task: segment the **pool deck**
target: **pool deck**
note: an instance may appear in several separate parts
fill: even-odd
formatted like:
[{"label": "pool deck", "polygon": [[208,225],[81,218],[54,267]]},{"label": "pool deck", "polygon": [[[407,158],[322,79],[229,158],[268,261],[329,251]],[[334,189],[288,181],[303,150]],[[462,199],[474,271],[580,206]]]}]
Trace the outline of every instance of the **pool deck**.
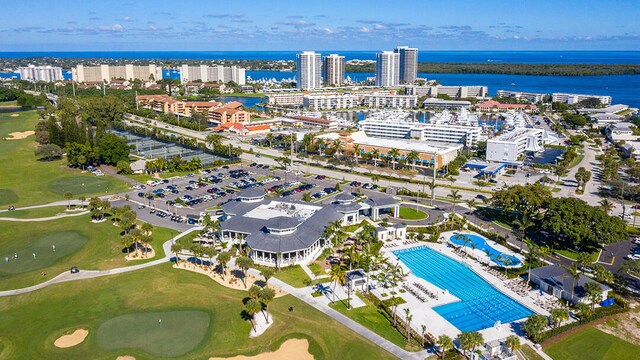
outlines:
[{"label": "pool deck", "polygon": [[[400,263],[404,271],[409,273],[405,281],[409,285],[418,282],[424,285],[433,292],[439,291],[439,300],[430,299],[423,303],[410,293],[398,293],[407,303],[398,306],[398,313],[400,317],[405,318],[404,308],[409,308],[413,317],[411,325],[417,332],[421,333],[421,325],[425,325],[428,332],[437,337],[443,334],[453,337],[460,333],[458,329],[441,316],[431,308],[454,301],[455,297],[450,294],[446,296],[440,296],[444,291],[413,274],[401,261]],[[535,304],[536,291],[531,291],[527,297],[520,296],[507,287],[501,279],[485,271],[476,260],[469,258],[464,259],[455,253],[446,244],[424,242],[420,243],[404,244],[400,241],[396,241],[397,246],[389,248],[383,248],[383,255],[396,264],[397,258],[392,251],[412,248],[420,246],[425,246],[441,253],[457,261],[465,264],[478,275],[501,292],[523,305],[533,312],[548,316],[548,311]],[[514,322],[478,331],[483,335],[485,342],[502,339],[512,334],[520,335],[517,324],[527,319],[523,319]]]}]

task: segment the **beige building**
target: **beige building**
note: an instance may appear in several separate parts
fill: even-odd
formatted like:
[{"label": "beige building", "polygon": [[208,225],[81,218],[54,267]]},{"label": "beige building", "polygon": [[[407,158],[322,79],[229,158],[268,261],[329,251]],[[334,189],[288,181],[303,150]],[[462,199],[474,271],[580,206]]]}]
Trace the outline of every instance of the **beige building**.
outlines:
[{"label": "beige building", "polygon": [[124,65],[104,65],[90,66],[78,65],[72,69],[72,77],[74,81],[83,83],[100,82],[110,82],[115,79],[124,80],[140,80],[144,82],[151,81],[156,81],[162,79],[162,67],[152,64],[145,66],[138,66],[130,64]]}]

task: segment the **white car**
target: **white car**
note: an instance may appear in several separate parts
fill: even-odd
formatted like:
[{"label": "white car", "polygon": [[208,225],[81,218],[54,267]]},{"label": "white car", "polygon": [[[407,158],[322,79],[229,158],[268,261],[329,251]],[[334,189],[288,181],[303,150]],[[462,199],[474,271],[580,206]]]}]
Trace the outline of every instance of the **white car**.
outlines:
[{"label": "white car", "polygon": [[640,237],[637,237],[631,240],[633,242],[631,243],[638,244],[640,245]]},{"label": "white car", "polygon": [[630,254],[625,257],[629,260],[640,260],[640,254]]}]

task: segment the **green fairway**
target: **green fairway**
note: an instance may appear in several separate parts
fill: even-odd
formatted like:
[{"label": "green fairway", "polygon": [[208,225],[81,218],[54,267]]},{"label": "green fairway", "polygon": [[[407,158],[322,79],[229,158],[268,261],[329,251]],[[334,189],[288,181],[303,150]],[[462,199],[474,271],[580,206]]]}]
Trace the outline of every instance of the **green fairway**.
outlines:
[{"label": "green fairway", "polygon": [[401,206],[399,210],[399,212],[400,218],[408,220],[420,220],[428,218],[428,214],[422,211],[407,207],[403,206]]},{"label": "green fairway", "polygon": [[173,357],[182,355],[194,349],[204,338],[208,330],[210,321],[209,314],[203,311],[167,311],[163,312],[147,312],[122,315],[109,320],[102,324],[97,331],[97,342],[100,347],[107,349],[115,349],[138,348],[143,350],[150,354],[167,357]]},{"label": "green fairway", "polygon": [[66,206],[50,206],[46,207],[37,208],[0,212],[0,217],[5,218],[10,218],[29,219],[50,217],[55,216],[60,214],[64,214],[69,215],[76,214],[81,211],[72,211],[66,212]]},{"label": "green fairway", "polygon": [[[120,229],[112,224],[110,220],[95,224],[90,221],[90,214],[40,222],[20,222],[4,221],[0,222],[0,290],[6,290],[29,286],[48,280],[75,265],[82,269],[101,270],[137,264],[165,256],[160,245],[178,233],[166,228],[154,227],[151,245],[156,250],[156,256],[130,262],[126,261],[120,241]],[[14,253],[18,253],[18,260],[13,259]],[[9,257],[10,261],[6,262],[4,257]],[[45,272],[47,276],[42,276],[40,272]],[[37,254],[34,260],[32,253]],[[53,245],[57,247],[53,253]]]},{"label": "green fairway", "polygon": [[[138,359],[156,359],[162,356],[195,359],[206,359],[211,356],[224,357],[239,355],[252,355],[277,349],[287,338],[307,338],[310,352],[318,359],[392,359],[391,355],[312,307],[291,296],[277,298],[268,305],[275,323],[257,339],[248,338],[252,325],[241,316],[244,307],[243,302],[246,292],[229,289],[200,274],[173,269],[169,263],[124,274],[58,284],[24,295],[0,298],[0,332],[4,349],[0,358],[23,359],[113,359],[121,355],[130,355]],[[79,328],[88,329],[88,337],[79,345],[65,349],[56,348],[53,343],[60,335]],[[171,326],[171,339],[159,327],[158,316],[163,319],[162,326]],[[194,312],[193,315],[177,316],[184,311]],[[296,311],[287,310],[293,305]],[[179,324],[172,319],[181,319]]]},{"label": "green fairway", "polygon": [[640,347],[601,331],[593,327],[588,326],[545,348],[544,351],[555,360],[602,360],[637,359],[640,352]]},{"label": "green fairway", "polygon": [[[4,275],[11,274],[19,274],[44,268],[52,265],[61,259],[79,250],[87,242],[88,237],[78,232],[72,231],[65,231],[61,232],[53,232],[36,238],[32,238],[29,243],[15,243],[11,244],[7,247],[3,247],[3,252],[8,254],[9,261],[4,260],[0,262],[0,274]],[[11,257],[11,254],[17,255],[17,259]]]},{"label": "green fairway", "polygon": [[[34,152],[36,145],[34,136],[30,136],[24,139],[0,141],[0,206],[5,207],[9,205],[23,206],[40,204],[63,200],[63,194],[69,190],[73,195],[74,199],[81,195],[88,197],[95,195],[102,195],[124,191],[128,188],[127,184],[117,179],[109,177],[97,177],[89,173],[82,174],[79,170],[69,168],[65,159],[55,161],[43,162],[36,159]],[[0,113],[0,138],[8,137],[9,133],[33,130],[38,120],[36,111],[25,111],[13,113]],[[10,116],[15,114],[19,116]]]}]

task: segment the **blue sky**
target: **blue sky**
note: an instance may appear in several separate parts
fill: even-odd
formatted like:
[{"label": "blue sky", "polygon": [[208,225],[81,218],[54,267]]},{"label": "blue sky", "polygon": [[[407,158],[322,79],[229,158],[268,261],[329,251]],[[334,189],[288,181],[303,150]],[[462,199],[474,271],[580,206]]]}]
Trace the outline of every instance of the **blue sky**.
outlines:
[{"label": "blue sky", "polygon": [[0,51],[42,51],[123,50],[299,50],[303,49],[364,50],[389,48],[401,44],[436,50],[610,50],[640,50],[640,0],[575,0],[549,1],[458,0],[442,1],[384,0],[247,1],[208,0],[204,1],[90,0],[22,0],[3,5],[0,26]]}]

